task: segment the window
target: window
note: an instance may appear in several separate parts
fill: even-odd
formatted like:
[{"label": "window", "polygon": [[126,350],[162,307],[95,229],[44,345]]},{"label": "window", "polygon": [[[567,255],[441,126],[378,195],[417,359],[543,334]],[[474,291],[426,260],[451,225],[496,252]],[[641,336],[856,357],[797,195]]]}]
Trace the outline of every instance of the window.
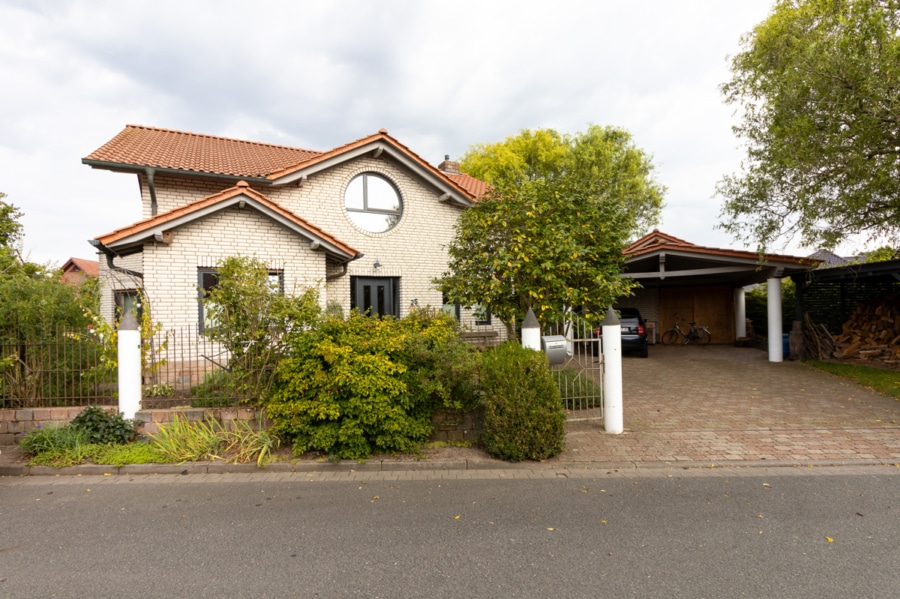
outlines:
[{"label": "window", "polygon": [[120,321],[123,315],[130,311],[134,314],[137,320],[140,321],[142,317],[142,306],[140,294],[137,290],[133,289],[127,290],[115,290],[114,297],[116,312],[116,320]]},{"label": "window", "polygon": [[369,277],[351,277],[351,307],[359,309],[363,313],[375,316],[399,316],[399,277],[385,277],[381,278]]},{"label": "window", "polygon": [[476,325],[491,325],[491,314],[488,307],[476,303],[472,308],[472,310]]},{"label": "window", "polygon": [[350,219],[356,226],[368,232],[375,233],[385,232],[393,228],[400,220],[402,213],[402,202],[399,193],[392,183],[380,175],[369,173],[363,173],[350,181],[345,192],[345,208]]},{"label": "window", "polygon": [[446,295],[442,295],[442,312],[449,315],[454,316],[457,321],[461,320],[460,319],[460,304],[451,302]]},{"label": "window", "polygon": [[[201,333],[208,329],[216,327],[216,322],[210,317],[206,306],[202,300],[208,296],[209,292],[217,286],[219,281],[218,272],[214,269],[202,268],[198,269],[199,305],[199,311],[198,320]],[[268,270],[268,282],[270,290],[274,293],[284,294],[284,275],[282,270]]]}]

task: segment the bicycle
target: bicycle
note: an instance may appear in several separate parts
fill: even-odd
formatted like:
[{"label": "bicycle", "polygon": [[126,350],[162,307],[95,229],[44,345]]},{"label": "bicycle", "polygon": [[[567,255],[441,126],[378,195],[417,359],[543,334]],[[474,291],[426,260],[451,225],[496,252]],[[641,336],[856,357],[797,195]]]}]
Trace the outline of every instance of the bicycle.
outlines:
[{"label": "bicycle", "polygon": [[690,327],[689,331],[685,333],[678,324],[679,318],[675,314],[675,323],[673,327],[664,332],[661,338],[661,342],[665,345],[671,345],[680,342],[683,346],[692,342],[701,345],[706,345],[710,343],[711,339],[711,334],[706,326],[698,326],[693,322],[689,323]]}]

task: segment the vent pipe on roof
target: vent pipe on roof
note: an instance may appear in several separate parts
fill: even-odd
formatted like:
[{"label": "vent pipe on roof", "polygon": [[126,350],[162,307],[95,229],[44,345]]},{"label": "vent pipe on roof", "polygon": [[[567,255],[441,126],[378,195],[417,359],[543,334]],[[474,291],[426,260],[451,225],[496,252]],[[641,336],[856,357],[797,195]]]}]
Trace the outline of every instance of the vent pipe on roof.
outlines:
[{"label": "vent pipe on roof", "polygon": [[155,169],[147,167],[145,170],[147,178],[151,202],[151,216],[156,216],[158,211],[158,207],[154,179]]}]

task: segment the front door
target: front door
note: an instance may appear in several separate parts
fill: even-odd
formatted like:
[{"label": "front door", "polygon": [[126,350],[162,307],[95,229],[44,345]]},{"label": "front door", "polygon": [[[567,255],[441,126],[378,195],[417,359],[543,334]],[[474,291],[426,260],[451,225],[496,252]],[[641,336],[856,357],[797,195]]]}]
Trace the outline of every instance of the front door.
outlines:
[{"label": "front door", "polygon": [[380,316],[390,315],[397,316],[396,296],[396,278],[355,277],[353,284],[353,290],[352,307],[357,308],[363,313]]}]

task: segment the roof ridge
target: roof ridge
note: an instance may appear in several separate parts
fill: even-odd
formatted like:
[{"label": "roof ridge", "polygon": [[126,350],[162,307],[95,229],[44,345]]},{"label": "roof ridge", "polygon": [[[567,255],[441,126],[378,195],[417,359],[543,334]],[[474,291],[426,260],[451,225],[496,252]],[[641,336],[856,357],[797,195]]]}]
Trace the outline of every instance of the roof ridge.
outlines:
[{"label": "roof ridge", "polygon": [[126,129],[138,129],[189,136],[206,139],[240,143],[255,146],[259,146],[314,153],[322,153],[322,151],[281,144],[276,144],[222,136],[159,127],[135,124],[126,124]]}]

